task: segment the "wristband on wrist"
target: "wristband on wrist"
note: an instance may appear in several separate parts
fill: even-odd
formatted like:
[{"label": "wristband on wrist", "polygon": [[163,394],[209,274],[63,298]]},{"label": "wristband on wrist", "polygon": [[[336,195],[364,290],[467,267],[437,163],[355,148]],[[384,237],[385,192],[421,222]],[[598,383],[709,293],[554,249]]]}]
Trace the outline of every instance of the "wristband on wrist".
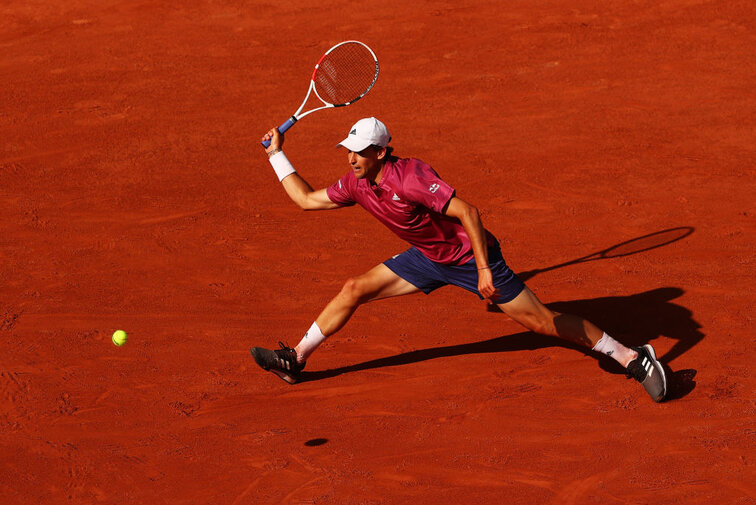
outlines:
[{"label": "wristband on wrist", "polygon": [[293,166],[289,161],[283,151],[280,150],[269,157],[269,161],[280,181],[281,181],[286,177],[296,172]]},{"label": "wristband on wrist", "polygon": [[267,153],[268,158],[272,157],[275,154],[279,152],[282,152],[282,149],[278,148],[276,148]]}]

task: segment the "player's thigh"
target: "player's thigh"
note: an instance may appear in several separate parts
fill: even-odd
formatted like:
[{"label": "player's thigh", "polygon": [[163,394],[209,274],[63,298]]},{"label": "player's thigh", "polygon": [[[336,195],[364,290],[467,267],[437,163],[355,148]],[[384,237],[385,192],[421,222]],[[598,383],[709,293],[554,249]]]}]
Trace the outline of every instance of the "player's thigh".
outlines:
[{"label": "player's thigh", "polygon": [[519,295],[509,302],[497,305],[499,308],[515,321],[532,330],[540,333],[549,334],[553,333],[554,318],[557,314],[552,311],[545,306],[530,289],[526,286]]},{"label": "player's thigh", "polygon": [[359,293],[363,301],[369,301],[415,293],[420,291],[417,287],[400,277],[382,263],[363,274],[347,282]]}]

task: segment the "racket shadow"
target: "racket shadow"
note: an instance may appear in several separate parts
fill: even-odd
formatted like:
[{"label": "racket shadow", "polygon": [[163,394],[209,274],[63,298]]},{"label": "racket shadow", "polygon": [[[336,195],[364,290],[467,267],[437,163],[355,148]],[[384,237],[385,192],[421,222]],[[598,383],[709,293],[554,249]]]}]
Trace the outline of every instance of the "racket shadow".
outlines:
[{"label": "racket shadow", "polygon": [[[547,304],[551,309],[560,312],[578,314],[594,321],[628,346],[640,346],[662,336],[677,340],[672,348],[659,359],[667,362],[685,353],[704,338],[701,327],[695,320],[690,310],[671,301],[685,293],[681,288],[667,287],[628,296],[609,297]],[[527,331],[476,342],[416,350],[323,371],[302,372],[301,382],[323,380],[345,374],[387,367],[402,366],[429,360],[473,354],[486,354],[541,349],[551,347],[568,348],[596,358],[601,369],[613,374],[624,374],[625,370],[612,359],[594,352],[589,349],[567,341]],[[695,389],[695,382],[690,379],[696,375],[696,370],[685,370],[676,373],[668,370],[672,398],[681,398]]]},{"label": "racket shadow", "polygon": [[521,280],[526,281],[538,274],[554,270],[576,264],[592,261],[617,258],[641,253],[672,244],[689,236],[696,230],[692,227],[686,226],[667,229],[659,231],[638,237],[619,243],[608,248],[573,260],[543,268],[521,272],[517,273]]}]

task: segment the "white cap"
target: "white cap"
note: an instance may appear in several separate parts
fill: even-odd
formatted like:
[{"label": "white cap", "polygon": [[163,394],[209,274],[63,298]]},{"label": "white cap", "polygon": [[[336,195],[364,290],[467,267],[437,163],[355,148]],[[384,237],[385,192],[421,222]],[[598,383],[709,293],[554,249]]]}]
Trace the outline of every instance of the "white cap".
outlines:
[{"label": "white cap", "polygon": [[368,118],[363,118],[353,125],[347,138],[338,144],[353,152],[360,152],[372,145],[376,145],[382,147],[386,147],[391,139],[388,131],[385,125],[380,121],[373,117]]}]

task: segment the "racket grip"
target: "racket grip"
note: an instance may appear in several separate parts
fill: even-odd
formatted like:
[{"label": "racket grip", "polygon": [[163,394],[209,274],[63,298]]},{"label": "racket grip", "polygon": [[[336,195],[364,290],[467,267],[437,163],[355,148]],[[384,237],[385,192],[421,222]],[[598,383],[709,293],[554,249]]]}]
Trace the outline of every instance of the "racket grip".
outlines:
[{"label": "racket grip", "polygon": [[[276,129],[282,134],[284,133],[298,120],[293,116],[288,119],[281,125]],[[269,140],[261,142],[261,143],[265,148],[269,147],[271,142]]]}]

